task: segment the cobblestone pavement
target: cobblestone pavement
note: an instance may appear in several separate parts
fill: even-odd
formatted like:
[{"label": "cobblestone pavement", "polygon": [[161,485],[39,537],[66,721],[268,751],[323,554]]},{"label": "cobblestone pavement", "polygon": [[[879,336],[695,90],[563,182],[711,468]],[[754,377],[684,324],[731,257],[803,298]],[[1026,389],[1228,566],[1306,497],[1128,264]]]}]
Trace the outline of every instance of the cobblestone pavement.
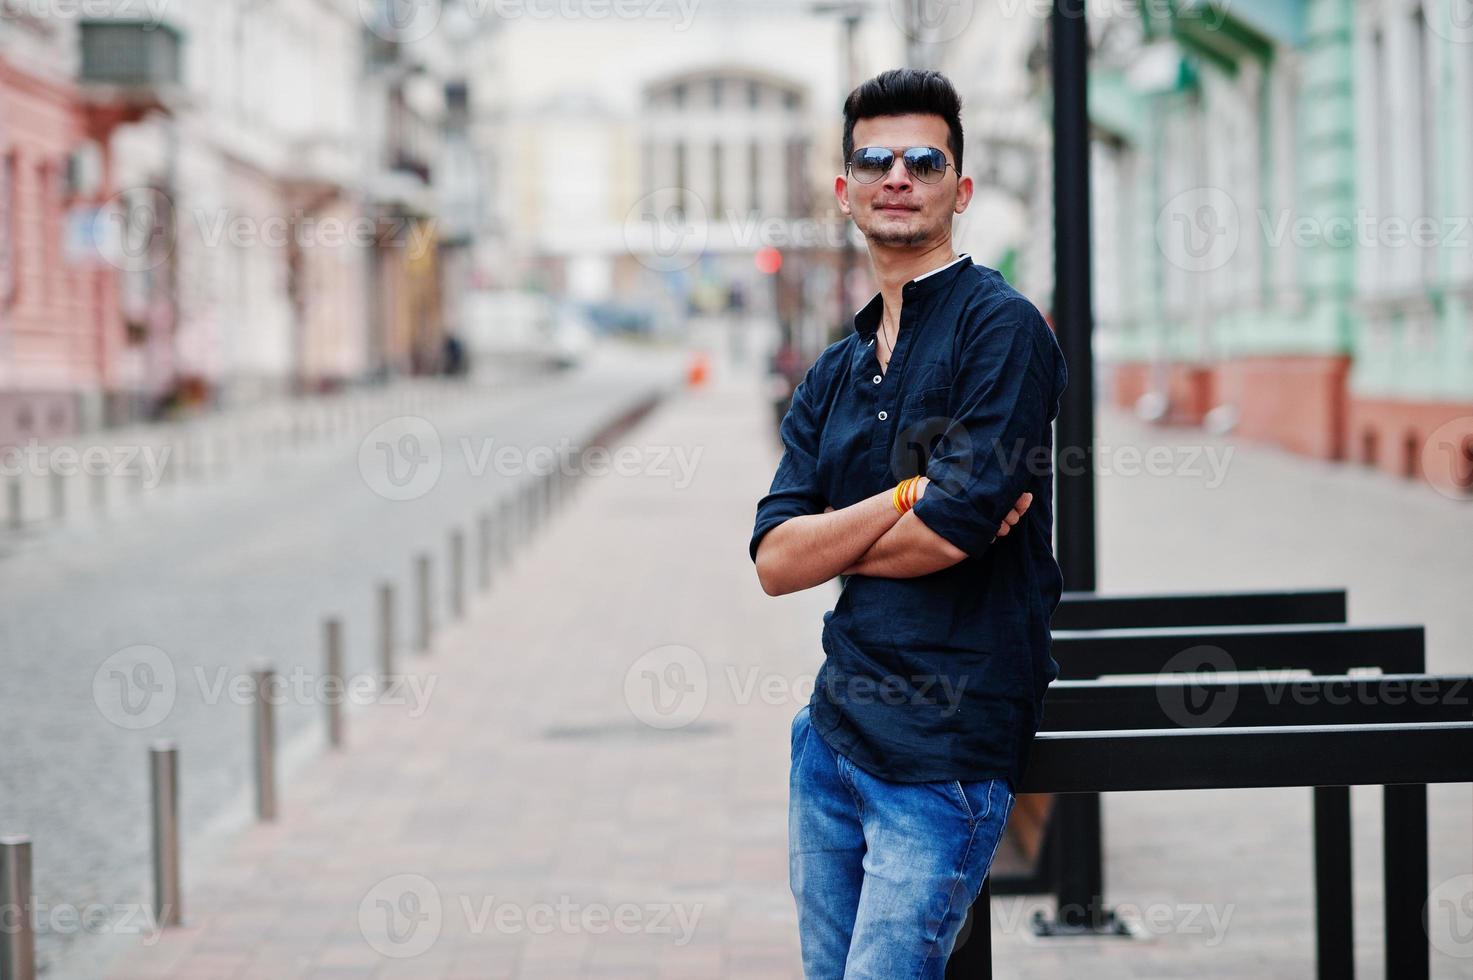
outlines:
[{"label": "cobblestone pavement", "polygon": [[[183,482],[151,491],[126,514],[0,538],[0,664],[7,679],[0,687],[0,832],[31,835],[38,897],[51,910],[76,908],[122,923],[148,893],[147,746],[160,737],[178,742],[188,847],[210,826],[241,825],[249,815],[250,711],[237,686],[255,661],[268,660],[295,688],[277,714],[285,766],[316,751],[322,740],[320,699],[296,694],[321,680],[323,616],[343,618],[347,670],[364,671],[377,662],[376,590],[380,580],[396,584],[398,645],[409,646],[414,554],[432,556],[436,620],[446,619],[447,537],[453,524],[467,533],[473,577],[477,514],[526,482],[532,448],[580,438],[657,386],[678,382],[680,359],[608,352],[580,369],[505,388],[473,389],[449,403],[378,407],[354,435],[303,446],[214,480]],[[415,444],[428,461],[419,484],[391,485],[376,443],[398,444],[405,433],[426,437]],[[88,930],[47,913],[37,947],[44,964],[86,939]],[[440,442],[434,452],[424,428]],[[129,714],[124,704],[148,708]]]},{"label": "cobblestone pavement", "polygon": [[[285,787],[281,820],[248,828],[208,861],[186,862],[188,923],[149,947],[132,937],[111,978],[382,977],[449,978],[546,977],[797,978],[795,918],[786,878],[787,731],[820,662],[819,619],[835,595],[828,587],[776,599],[761,594],[745,550],[755,504],[778,458],[756,381],[725,379],[672,399],[626,438],[634,445],[701,451],[691,483],[649,473],[588,479],[427,658],[413,664],[423,683],[436,682],[425,712],[379,703],[351,715],[348,749],[305,763]],[[1348,586],[1353,622],[1427,622],[1434,670],[1470,670],[1467,564],[1452,548],[1471,514],[1431,491],[1246,445],[1236,447],[1218,481],[1188,473],[1101,475],[1101,586],[1107,590],[1320,586]],[[1139,940],[1033,940],[1025,926],[1036,899],[997,898],[991,914],[999,978],[1305,978],[1313,976],[1308,789],[1109,795],[1103,803],[1109,899],[1144,924]],[[1380,977],[1378,794],[1353,791],[1360,976]],[[1432,788],[1433,885],[1473,871],[1469,787]],[[1102,419],[1100,444],[1229,445],[1192,435],[1148,430],[1113,414]],[[1434,976],[1473,978],[1473,962],[1444,935]]]}]

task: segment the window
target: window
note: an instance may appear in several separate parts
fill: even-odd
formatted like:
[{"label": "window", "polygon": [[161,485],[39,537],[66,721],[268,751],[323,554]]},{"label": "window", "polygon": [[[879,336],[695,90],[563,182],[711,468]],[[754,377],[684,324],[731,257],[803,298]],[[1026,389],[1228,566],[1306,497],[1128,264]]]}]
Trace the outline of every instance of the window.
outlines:
[{"label": "window", "polygon": [[19,167],[16,152],[6,154],[0,167],[0,232],[0,292],[0,305],[7,306],[14,304],[18,297],[20,250],[16,243],[20,225],[17,213],[19,196],[16,185]]},{"label": "window", "polygon": [[806,166],[807,148],[806,141],[801,138],[789,138],[786,146],[787,158],[786,174],[786,201],[789,216],[798,216],[805,213],[807,204],[806,197]]},{"label": "window", "polygon": [[[1419,212],[1409,218],[1413,222],[1427,221],[1437,214],[1436,167],[1433,108],[1435,104],[1435,68],[1429,45],[1428,29],[1420,3],[1411,13],[1413,40],[1417,53],[1415,64],[1415,110],[1414,123],[1418,131],[1417,148],[1420,165],[1417,172],[1421,192],[1416,203]],[[1430,283],[1435,277],[1437,249],[1414,245],[1414,251],[1421,259],[1419,274],[1423,281]]]},{"label": "window", "polygon": [[748,169],[749,185],[749,210],[754,214],[759,213],[761,209],[761,177],[762,157],[761,144],[754,139],[749,146],[749,165]]},{"label": "window", "polygon": [[[1371,177],[1371,194],[1368,202],[1373,210],[1372,221],[1378,223],[1383,221],[1394,211],[1391,196],[1392,174],[1390,123],[1392,119],[1390,84],[1385,36],[1378,25],[1371,37],[1372,75],[1368,85],[1374,93],[1374,130],[1369,134],[1374,148],[1373,173]],[[1368,250],[1373,256],[1371,264],[1376,270],[1374,282],[1380,287],[1386,286],[1385,265],[1374,258],[1375,250]]]},{"label": "window", "polygon": [[724,194],[723,147],[721,141],[717,140],[711,144],[711,170],[712,190],[711,203],[712,219],[717,220],[724,210]]},{"label": "window", "polygon": [[[641,178],[645,196],[656,191],[655,148],[652,140],[646,138],[641,143]],[[652,216],[653,210],[653,202],[646,196],[645,211],[645,216]]]},{"label": "window", "polygon": [[41,235],[39,255],[41,266],[40,297],[43,302],[56,299],[61,273],[59,246],[59,218],[56,212],[56,191],[55,171],[50,163],[42,161],[36,168],[37,187],[35,196],[38,222]]}]

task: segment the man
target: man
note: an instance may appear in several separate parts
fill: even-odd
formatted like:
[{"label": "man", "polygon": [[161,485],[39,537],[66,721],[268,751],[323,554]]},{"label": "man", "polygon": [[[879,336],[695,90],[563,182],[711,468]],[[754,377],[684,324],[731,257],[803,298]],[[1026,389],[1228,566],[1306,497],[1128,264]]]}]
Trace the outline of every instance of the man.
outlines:
[{"label": "man", "polygon": [[886,72],[854,89],[845,103],[845,173],[834,180],[838,205],[864,232],[880,291],[854,318],[854,332],[827,348],[803,377],[780,428],[785,450],[768,494],[759,501],[750,550],[763,590],[778,596],[844,577],[836,607],[825,615],[821,641],[826,654],[811,700],[793,719],[790,785],[790,881],[797,903],[804,971],[809,980],[941,978],[958,932],[992,862],[1057,665],[1050,654],[1049,623],[1063,584],[1052,550],[1052,423],[1067,376],[1061,351],[1039,311],[993,271],[952,250],[951,222],[972,199],[972,180],[961,175],[963,143],[959,97],[943,75],[909,69]]}]

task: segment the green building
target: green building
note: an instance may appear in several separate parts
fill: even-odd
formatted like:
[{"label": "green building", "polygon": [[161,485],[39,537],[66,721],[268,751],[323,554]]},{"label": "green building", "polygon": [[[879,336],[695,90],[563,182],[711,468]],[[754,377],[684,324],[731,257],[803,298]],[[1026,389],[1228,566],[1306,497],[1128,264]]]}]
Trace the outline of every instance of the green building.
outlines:
[{"label": "green building", "polygon": [[1112,400],[1168,424],[1207,425],[1318,457],[1362,463],[1410,477],[1420,475],[1453,496],[1473,488],[1473,102],[1473,22],[1462,24],[1449,0],[1234,0],[1218,3],[1141,1],[1138,17],[1113,16],[1091,25],[1094,45],[1089,108],[1096,131],[1093,188],[1098,350]]}]

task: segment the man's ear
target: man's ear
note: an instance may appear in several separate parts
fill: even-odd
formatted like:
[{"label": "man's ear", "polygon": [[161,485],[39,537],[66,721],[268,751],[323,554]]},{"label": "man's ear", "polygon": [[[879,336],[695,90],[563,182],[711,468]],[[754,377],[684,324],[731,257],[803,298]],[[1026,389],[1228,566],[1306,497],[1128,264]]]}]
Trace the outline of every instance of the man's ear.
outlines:
[{"label": "man's ear", "polygon": [[834,193],[841,211],[846,216],[851,214],[848,197],[847,179],[842,175],[835,177]]},{"label": "man's ear", "polygon": [[956,202],[954,213],[960,214],[966,211],[974,192],[974,185],[972,179],[964,175],[958,182]]}]

